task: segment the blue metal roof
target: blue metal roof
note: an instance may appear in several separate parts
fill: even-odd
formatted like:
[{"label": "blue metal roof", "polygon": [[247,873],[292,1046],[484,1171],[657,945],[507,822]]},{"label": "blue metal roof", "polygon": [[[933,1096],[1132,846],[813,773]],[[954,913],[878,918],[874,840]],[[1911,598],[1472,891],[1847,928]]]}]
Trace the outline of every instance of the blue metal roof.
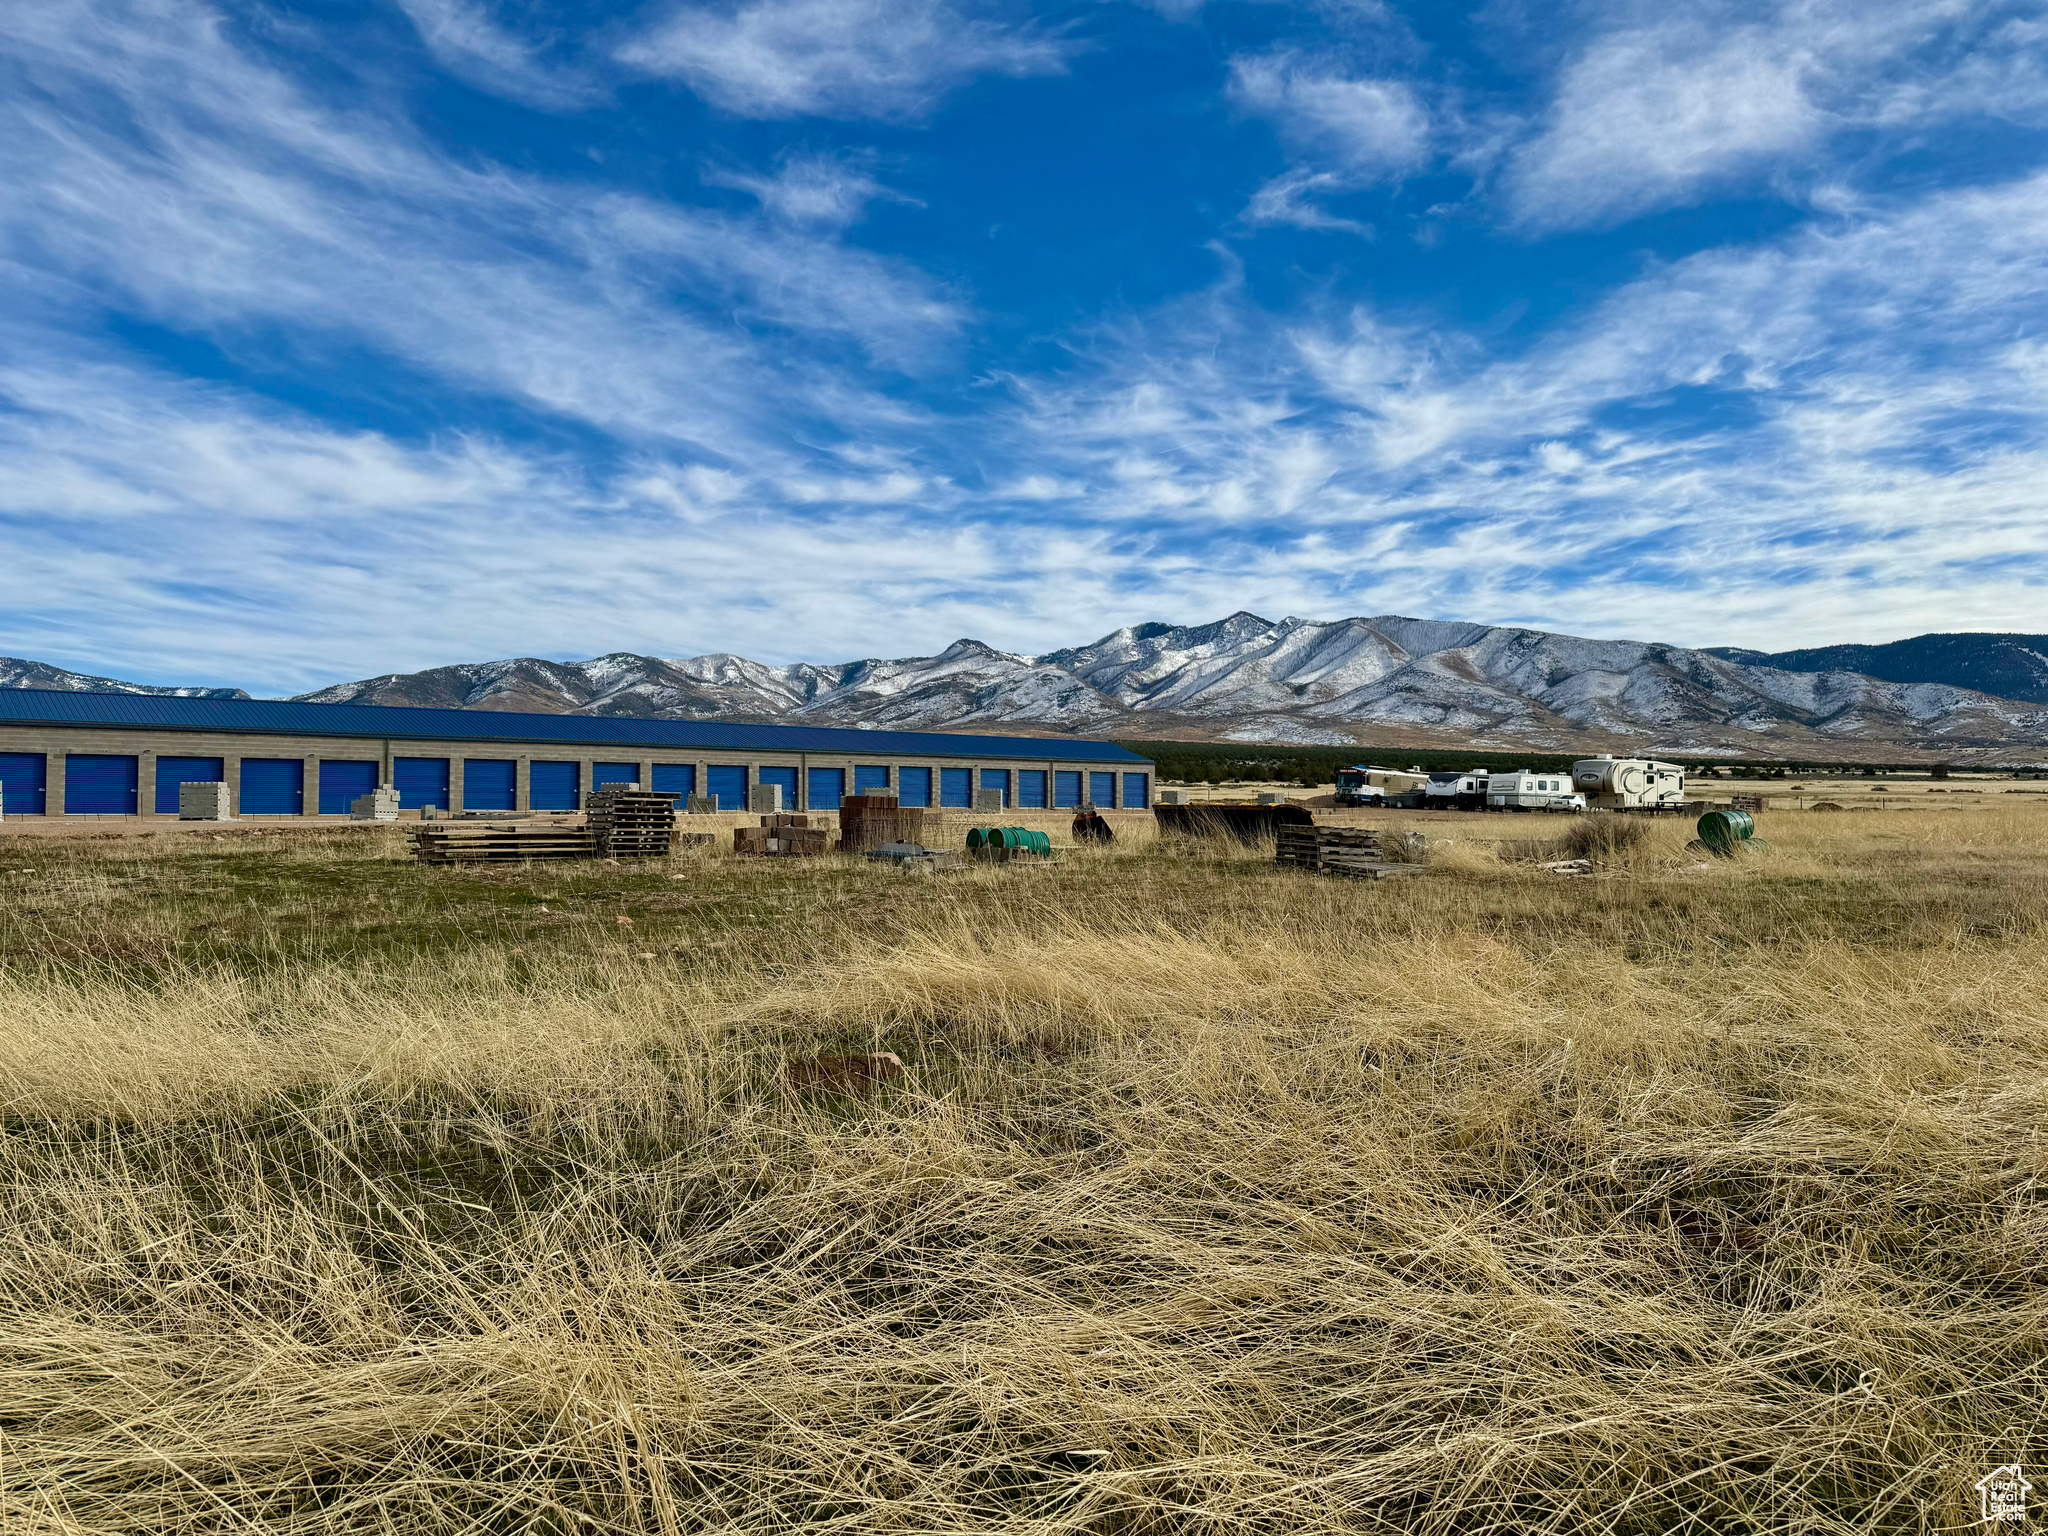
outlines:
[{"label": "blue metal roof", "polygon": [[1149,761],[1112,742],[1064,737],[1019,737],[697,721],[634,719],[497,711],[224,699],[0,688],[0,724],[146,729],[405,739],[463,740],[754,753],[822,752],[877,756],[962,757],[1142,764]]}]

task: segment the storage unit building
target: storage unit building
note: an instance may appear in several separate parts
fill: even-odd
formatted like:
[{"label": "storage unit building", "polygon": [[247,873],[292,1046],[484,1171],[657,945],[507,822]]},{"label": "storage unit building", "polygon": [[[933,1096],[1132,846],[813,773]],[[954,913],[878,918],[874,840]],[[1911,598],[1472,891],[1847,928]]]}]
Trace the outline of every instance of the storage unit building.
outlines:
[{"label": "storage unit building", "polygon": [[744,811],[754,786],[780,785],[786,809],[835,810],[843,796],[895,789],[905,806],[971,808],[977,792],[994,791],[1007,808],[1070,808],[1087,798],[1103,809],[1150,806],[1151,762],[1111,741],[635,719],[357,705],[0,689],[0,808],[6,815],[175,816],[182,782],[225,782],[238,816],[345,816],[356,799],[382,784],[396,788],[403,811],[577,811],[586,795],[607,782],[639,782],[678,796],[710,795],[722,811]]}]

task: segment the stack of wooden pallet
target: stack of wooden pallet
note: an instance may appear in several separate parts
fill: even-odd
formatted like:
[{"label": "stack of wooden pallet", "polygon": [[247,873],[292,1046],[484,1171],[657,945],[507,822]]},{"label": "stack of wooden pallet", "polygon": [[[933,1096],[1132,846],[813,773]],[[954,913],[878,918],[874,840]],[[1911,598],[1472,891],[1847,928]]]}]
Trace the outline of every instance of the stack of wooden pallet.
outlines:
[{"label": "stack of wooden pallet", "polygon": [[743,827],[734,829],[734,848],[736,853],[769,856],[820,856],[828,851],[827,833],[823,828],[810,826],[808,816],[800,813],[778,813],[762,816],[758,827]]},{"label": "stack of wooden pallet", "polygon": [[1419,870],[1427,844],[1418,834],[1362,828],[1290,825],[1278,830],[1276,863],[1320,873],[1376,880]]},{"label": "stack of wooden pallet", "polygon": [[920,843],[926,833],[925,812],[920,808],[903,808],[894,792],[872,792],[844,797],[839,807],[840,827],[839,851],[866,853],[891,843]]},{"label": "stack of wooden pallet", "polygon": [[675,826],[675,795],[642,791],[635,785],[608,785],[592,794],[587,801],[589,828],[594,835],[599,855],[617,858],[664,857],[670,853]]},{"label": "stack of wooden pallet", "polygon": [[428,864],[591,858],[598,855],[593,831],[585,827],[464,825],[438,822],[408,829],[408,837],[415,860]]}]

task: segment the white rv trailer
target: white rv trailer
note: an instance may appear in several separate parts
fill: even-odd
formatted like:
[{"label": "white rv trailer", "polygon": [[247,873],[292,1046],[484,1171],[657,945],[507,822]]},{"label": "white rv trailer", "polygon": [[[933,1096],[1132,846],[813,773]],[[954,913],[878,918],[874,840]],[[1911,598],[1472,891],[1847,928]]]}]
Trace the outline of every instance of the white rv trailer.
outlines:
[{"label": "white rv trailer", "polygon": [[1491,776],[1487,788],[1487,808],[1526,811],[1583,812],[1587,807],[1586,797],[1573,791],[1572,778],[1561,771],[1542,772],[1522,770]]},{"label": "white rv trailer", "polygon": [[1682,766],[1650,759],[1620,758],[1606,754],[1574,763],[1572,782],[1594,808],[1618,811],[1681,811],[1685,800],[1685,775]]},{"label": "white rv trailer", "polygon": [[1423,789],[1425,809],[1483,810],[1486,806],[1489,774],[1484,768],[1465,772],[1449,771],[1431,772]]}]

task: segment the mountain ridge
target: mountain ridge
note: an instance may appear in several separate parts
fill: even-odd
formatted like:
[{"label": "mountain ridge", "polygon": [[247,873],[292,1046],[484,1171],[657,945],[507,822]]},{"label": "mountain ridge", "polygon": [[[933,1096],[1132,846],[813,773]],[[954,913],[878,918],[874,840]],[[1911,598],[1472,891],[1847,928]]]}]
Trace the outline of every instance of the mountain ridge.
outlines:
[{"label": "mountain ridge", "polygon": [[[1386,615],[1335,620],[1271,619],[1243,610],[1203,625],[1133,624],[1086,644],[1030,657],[964,637],[934,655],[778,666],[727,653],[675,658],[616,651],[578,662],[516,657],[358,679],[297,696],[305,701],[575,713],[604,717],[699,719],[1329,745],[1522,745],[1559,750],[1657,750],[1671,753],[1850,756],[1874,746],[1961,755],[2048,744],[2048,702],[2003,698],[1936,678],[1889,679],[1842,668],[1794,671],[1776,654],[1579,637],[1523,627]],[[0,658],[0,687],[32,674],[123,691],[244,696],[241,691],[148,688]],[[1974,665],[1979,651],[1951,645],[1946,653]]]},{"label": "mountain ridge", "polygon": [[138,684],[108,677],[80,673],[29,659],[0,656],[0,688],[27,688],[74,692],[99,692],[171,697],[220,698],[247,699],[253,697],[243,689],[197,686],[165,686]]},{"label": "mountain ridge", "polygon": [[1795,671],[1850,670],[1891,682],[1942,682],[1998,697],[2048,704],[2048,635],[2001,632],[1929,633],[1885,644],[1844,644],[1773,653],[1730,647],[1708,647],[1709,653],[1742,663]]}]

